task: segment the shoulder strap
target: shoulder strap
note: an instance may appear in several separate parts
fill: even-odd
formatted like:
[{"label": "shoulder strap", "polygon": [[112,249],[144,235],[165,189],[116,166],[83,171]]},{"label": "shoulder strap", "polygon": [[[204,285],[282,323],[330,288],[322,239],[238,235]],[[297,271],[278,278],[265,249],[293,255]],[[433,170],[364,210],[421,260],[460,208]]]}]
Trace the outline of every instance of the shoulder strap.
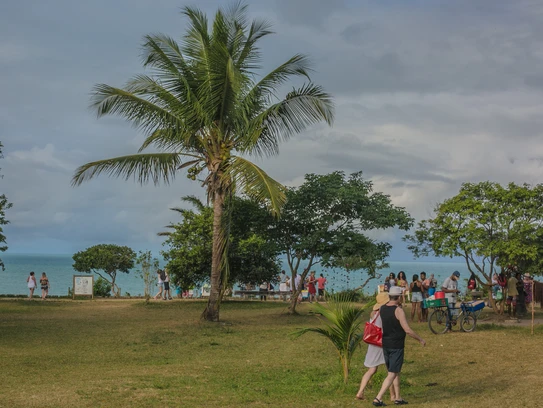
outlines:
[{"label": "shoulder strap", "polygon": [[380,312],[380,310],[377,310],[377,311],[374,317],[374,318],[369,322],[374,323],[379,316]]}]

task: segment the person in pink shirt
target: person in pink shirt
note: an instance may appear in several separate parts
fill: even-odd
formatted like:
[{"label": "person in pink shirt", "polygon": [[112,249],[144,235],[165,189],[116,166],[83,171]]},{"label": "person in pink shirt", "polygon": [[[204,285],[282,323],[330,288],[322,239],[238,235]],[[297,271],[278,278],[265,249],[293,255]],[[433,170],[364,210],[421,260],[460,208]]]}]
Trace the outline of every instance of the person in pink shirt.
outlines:
[{"label": "person in pink shirt", "polygon": [[320,301],[324,300],[325,292],[325,286],[327,281],[321,272],[319,279],[318,277],[317,282],[319,299],[322,300]]}]

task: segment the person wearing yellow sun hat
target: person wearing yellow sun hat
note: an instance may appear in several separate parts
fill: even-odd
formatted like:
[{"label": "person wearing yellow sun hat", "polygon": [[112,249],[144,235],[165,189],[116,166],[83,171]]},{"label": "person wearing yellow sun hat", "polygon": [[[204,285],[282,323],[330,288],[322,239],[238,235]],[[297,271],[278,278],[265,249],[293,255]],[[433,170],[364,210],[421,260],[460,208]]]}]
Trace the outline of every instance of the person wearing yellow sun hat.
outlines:
[{"label": "person wearing yellow sun hat", "polygon": [[[365,400],[364,391],[368,383],[372,377],[377,371],[378,367],[385,364],[384,354],[382,348],[368,343],[368,347],[364,363],[368,370],[362,378],[359,390],[355,398],[359,400]],[[376,302],[370,315],[370,322],[373,322],[378,327],[382,328],[381,318],[379,314],[380,307],[386,304],[389,300],[389,295],[385,292],[381,292],[376,297]],[[395,401],[394,388],[394,383],[390,388],[391,401]]]}]

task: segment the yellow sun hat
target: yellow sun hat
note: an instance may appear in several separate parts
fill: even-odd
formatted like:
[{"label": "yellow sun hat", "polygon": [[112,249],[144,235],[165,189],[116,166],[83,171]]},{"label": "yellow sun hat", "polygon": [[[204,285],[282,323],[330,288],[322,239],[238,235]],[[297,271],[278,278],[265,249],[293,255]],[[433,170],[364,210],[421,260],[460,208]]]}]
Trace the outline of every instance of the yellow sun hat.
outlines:
[{"label": "yellow sun hat", "polygon": [[389,300],[389,295],[383,291],[376,296],[376,303],[373,307],[373,311],[376,311],[380,309],[380,307],[387,303]]}]

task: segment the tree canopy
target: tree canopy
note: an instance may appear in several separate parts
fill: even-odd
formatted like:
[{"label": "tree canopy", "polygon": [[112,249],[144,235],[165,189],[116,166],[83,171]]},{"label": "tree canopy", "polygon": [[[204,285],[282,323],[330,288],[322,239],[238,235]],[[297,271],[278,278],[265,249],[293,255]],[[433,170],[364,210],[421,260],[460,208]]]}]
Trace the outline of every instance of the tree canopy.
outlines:
[{"label": "tree canopy", "polygon": [[[252,200],[246,198],[232,197],[227,204],[229,225],[227,226],[229,245],[227,261],[229,273],[228,280],[229,286],[234,283],[255,284],[274,279],[278,274],[280,270],[277,247],[267,239],[265,232],[272,221],[272,217],[268,211],[260,205]],[[192,203],[196,209],[172,208],[183,217],[180,222],[169,225],[170,231],[158,234],[168,237],[164,243],[166,249],[161,252],[168,262],[167,266],[173,281],[185,288],[189,288],[199,283],[209,281],[209,270],[211,266],[213,211],[211,207],[205,205],[195,197],[182,197],[183,201]]]},{"label": "tree canopy", "polygon": [[[287,200],[280,218],[276,220],[270,233],[277,245],[286,256],[293,280],[297,272],[304,279],[311,268],[319,263],[327,267],[342,267],[352,271],[361,270],[367,272],[370,277],[375,275],[376,271],[385,266],[385,260],[389,253],[391,246],[385,242],[377,242],[366,235],[368,231],[395,227],[406,230],[412,226],[413,220],[405,210],[392,204],[389,196],[379,192],[374,192],[372,182],[363,179],[361,171],[348,176],[339,171],[324,175],[307,174],[301,187],[287,189]],[[296,292],[291,305],[291,312],[295,311]]]},{"label": "tree canopy", "polygon": [[[97,274],[112,285],[112,291],[117,295],[119,291],[115,283],[118,272],[125,273],[129,273],[134,266],[136,258],[136,253],[130,248],[126,246],[120,246],[112,244],[100,244],[88,248],[73,255],[74,264],[73,265],[74,270],[80,272]],[[109,275],[109,279],[104,276],[103,274]]]},{"label": "tree canopy", "polygon": [[481,283],[490,285],[493,273],[501,266],[535,263],[542,252],[543,194],[543,184],[532,186],[528,184],[518,185],[512,182],[505,187],[497,183],[487,181],[479,183],[464,183],[457,195],[438,204],[433,218],[421,221],[413,234],[406,235],[405,240],[409,243],[408,247],[416,257],[432,255],[440,257],[463,257],[470,272],[475,273]]},{"label": "tree canopy", "polygon": [[[334,112],[330,95],[309,79],[310,65],[307,56],[296,54],[263,76],[259,71],[262,59],[258,44],[260,40],[272,33],[269,23],[262,20],[249,20],[246,6],[235,2],[230,8],[217,10],[213,22],[198,8],[184,7],[182,13],[189,23],[181,44],[163,34],[145,36],[143,47],[144,66],[150,69],[150,75],[136,75],[122,88],[101,84],[95,86],[92,105],[99,116],[116,115],[123,117],[145,133],[146,138],[137,154],[119,157],[88,163],[77,169],[72,181],[75,186],[102,173],[126,179],[134,178],[139,182],[169,183],[180,170],[187,169],[188,177],[202,184],[214,208],[210,298],[203,316],[206,320],[219,321],[220,291],[226,283],[226,254],[228,250],[227,235],[222,229],[225,199],[237,192],[266,203],[271,210],[278,213],[285,200],[284,187],[247,158],[271,156],[278,153],[279,143],[319,122],[332,123]],[[283,86],[296,76],[307,82],[280,97]],[[150,153],[141,153],[149,147],[155,150]]]}]

